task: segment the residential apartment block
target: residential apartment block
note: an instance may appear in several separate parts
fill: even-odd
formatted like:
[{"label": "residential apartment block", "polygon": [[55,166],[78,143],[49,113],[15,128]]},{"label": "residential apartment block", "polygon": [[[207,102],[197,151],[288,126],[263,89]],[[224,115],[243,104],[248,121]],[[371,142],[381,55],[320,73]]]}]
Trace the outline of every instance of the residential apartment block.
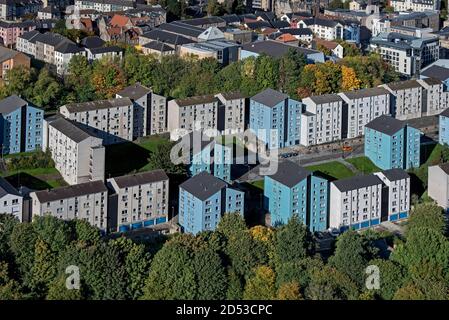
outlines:
[{"label": "residential apartment block", "polygon": [[131,141],[143,131],[139,127],[135,132],[134,121],[134,104],[131,99],[127,98],[121,98],[105,100],[101,100],[79,103],[71,103],[60,107],[59,111],[64,117],[82,124],[85,129],[90,130],[94,135],[103,139],[103,144],[106,145],[127,141]]},{"label": "residential apartment block", "polygon": [[390,4],[396,12],[402,12],[409,11],[418,12],[438,10],[440,9],[440,0],[391,0]]},{"label": "residential apartment block", "polygon": [[218,121],[218,99],[212,95],[206,95],[204,96],[199,96],[182,99],[175,99],[168,102],[168,130],[170,133],[170,138],[177,141],[179,137],[195,130],[217,129]]},{"label": "residential apartment block", "polygon": [[417,80],[423,88],[422,107],[422,114],[429,116],[436,115],[442,112],[448,105],[448,101],[449,93],[445,90],[445,86],[442,81],[434,78],[424,78],[426,79]]},{"label": "residential apartment block", "polygon": [[43,146],[45,150],[49,150],[55,163],[55,168],[59,171],[66,182],[71,185],[98,180],[103,181],[105,176],[105,148],[102,144],[102,139],[94,136],[87,131],[82,129],[75,123],[65,118],[58,116],[54,116],[44,120],[45,133]]},{"label": "residential apartment block", "polygon": [[370,50],[377,52],[398,72],[408,76],[412,76],[418,72],[424,67],[433,62],[439,59],[439,53],[440,49],[438,36],[424,36],[420,38],[408,35],[392,32],[387,33],[381,33],[376,36],[371,38],[370,43]]},{"label": "residential apartment block", "polygon": [[328,206],[329,182],[325,179],[314,174],[293,162],[289,161],[279,162],[277,170],[274,174],[265,176],[264,181],[264,205],[266,210],[270,213],[271,225],[274,226],[281,224],[286,224],[293,215],[297,215],[309,228],[312,232],[326,230],[328,225]]},{"label": "residential apartment block", "polygon": [[26,68],[30,68],[31,63],[31,59],[23,53],[0,46],[0,80],[8,81],[6,76],[8,71],[15,67],[22,66]]},{"label": "residential apartment block", "polygon": [[409,216],[411,196],[410,191],[410,177],[408,173],[401,169],[392,169],[374,173],[374,174],[379,177],[387,188],[388,191],[383,194],[383,200],[385,208],[382,215],[385,216],[385,209],[388,222],[389,221],[395,221],[403,219]]},{"label": "residential apartment block", "polygon": [[81,10],[91,9],[95,10],[99,12],[104,12],[123,11],[132,9],[136,7],[136,1],[126,0],[75,0],[75,7]]},{"label": "residential apartment block", "polygon": [[379,87],[363,89],[339,93],[339,96],[343,99],[342,114],[342,138],[347,138],[349,139],[364,135],[364,128],[366,124],[378,117],[390,113],[390,93],[385,88]]},{"label": "residential apartment block", "polygon": [[49,32],[43,33],[33,30],[22,35],[17,38],[17,50],[33,57],[48,64],[55,69],[55,70],[59,75],[63,75],[67,72],[69,63],[71,59],[74,55],[85,55],[84,49],[78,46],[72,41],[65,37],[59,34]]},{"label": "residential apartment block", "polygon": [[36,191],[30,193],[32,204],[32,216],[40,216],[49,215],[66,220],[83,219],[87,221],[92,225],[104,231],[108,230],[107,212],[108,214],[108,190],[102,181],[94,181],[90,182],[47,190]]},{"label": "residential apartment block", "polygon": [[330,41],[337,40],[343,40],[352,41],[356,43],[360,43],[360,26],[357,22],[353,21],[341,21],[334,19],[311,18],[309,19],[305,19],[298,21],[297,26],[299,28],[310,28],[316,37],[321,39]]},{"label": "residential apartment block", "polygon": [[230,187],[227,183],[213,176],[207,172],[201,172],[180,185],[179,188],[179,223],[182,227],[184,232],[195,234],[202,231],[215,230],[223,214],[228,213],[240,213],[243,217],[244,211],[244,192],[238,190]]},{"label": "residential apartment block", "polygon": [[428,167],[428,196],[435,200],[437,204],[446,210],[446,212],[449,207],[449,163],[445,163],[437,165]]},{"label": "residential apartment block", "polygon": [[439,115],[439,143],[441,144],[445,144],[449,145],[449,108],[445,110]]},{"label": "residential apartment block", "polygon": [[381,179],[373,174],[370,175],[356,176],[350,178],[334,181],[330,183],[330,227],[342,230],[351,228],[356,229],[366,228],[380,224],[382,211],[382,206],[383,184]]},{"label": "residential apartment block", "polygon": [[20,194],[7,180],[0,176],[0,213],[5,214],[11,214],[15,217],[22,223],[22,210],[23,198]]},{"label": "residential apartment block", "polygon": [[2,45],[6,47],[11,48],[16,45],[17,38],[27,32],[31,31],[35,29],[37,25],[37,23],[30,21],[19,22],[11,21],[5,21],[1,20],[0,23],[0,37],[2,41]]},{"label": "residential apartment block", "polygon": [[245,130],[245,125],[246,97],[241,93],[237,91],[237,92],[220,93],[214,96],[219,100],[218,109],[218,118],[217,129],[224,134],[231,134],[240,133]]},{"label": "residential apartment block", "polygon": [[343,100],[338,94],[323,94],[325,95],[313,96],[302,99],[303,109],[303,114],[301,117],[301,144],[305,146],[327,143],[334,141],[338,141],[342,139],[342,118]]},{"label": "residential apartment block", "polygon": [[37,150],[42,148],[43,124],[43,118],[44,114],[43,110],[35,107],[26,101],[15,95],[12,95],[0,101],[0,141],[2,145],[2,154],[10,154]]},{"label": "residential apartment block", "polygon": [[[201,172],[205,171],[224,181],[231,183],[231,167],[233,159],[233,144],[226,145],[216,140],[209,141],[201,141],[200,146],[201,150],[195,150],[198,148],[194,143],[191,147],[191,161],[189,167],[189,173],[194,176]],[[196,142],[192,139],[191,139],[192,143]]]},{"label": "residential apartment block", "polygon": [[391,93],[391,97],[390,106],[391,104],[390,112],[396,119],[403,120],[409,119],[418,118],[422,116],[423,97],[423,88],[421,84],[416,80],[406,80],[408,81],[395,82],[381,85]]},{"label": "residential apartment block", "polygon": [[330,187],[330,227],[338,229],[342,231],[350,228],[355,230],[362,229],[377,225],[384,221],[396,221],[408,217],[410,208],[410,177],[404,170],[398,169],[394,169],[361,176],[356,176],[331,182]]},{"label": "residential apartment block", "polygon": [[250,98],[249,123],[249,127],[259,139],[266,144],[269,149],[276,149],[299,144],[300,140],[301,102],[297,101],[278,91],[269,88],[261,92]]},{"label": "residential apartment block", "polygon": [[412,127],[405,122],[392,118],[391,116],[383,115],[373,120],[365,126],[365,155],[378,167],[384,170],[396,168],[407,169],[420,166],[420,137],[422,133],[419,130]]},{"label": "residential apartment block", "polygon": [[117,93],[117,98],[129,98],[133,103],[134,108],[133,113],[133,138],[135,139],[139,137],[167,132],[167,101],[166,97],[156,94],[151,89],[137,83],[122,90]]},{"label": "residential apartment block", "polygon": [[109,208],[112,229],[123,232],[144,227],[154,226],[168,221],[168,217],[169,179],[163,170],[156,170],[145,172],[111,178],[106,181],[109,188],[113,193],[114,200],[110,199]]}]

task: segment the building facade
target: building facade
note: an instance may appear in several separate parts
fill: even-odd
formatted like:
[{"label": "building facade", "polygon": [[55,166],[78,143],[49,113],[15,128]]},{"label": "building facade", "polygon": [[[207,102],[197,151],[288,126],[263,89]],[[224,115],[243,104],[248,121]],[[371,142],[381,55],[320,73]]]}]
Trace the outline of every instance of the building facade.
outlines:
[{"label": "building facade", "polygon": [[5,214],[11,214],[15,217],[22,223],[22,212],[23,198],[20,194],[7,180],[0,176],[0,213]]},{"label": "building facade", "polygon": [[402,121],[395,119],[390,116],[385,115],[377,118],[372,121],[365,126],[365,155],[378,167],[384,170],[396,168],[405,169],[416,168],[420,166],[420,140],[421,132]]},{"label": "building facade", "polygon": [[329,182],[325,179],[312,173],[293,162],[289,161],[279,163],[277,171],[272,175],[266,175],[264,179],[264,204],[265,208],[270,214],[271,225],[274,226],[287,223],[290,218],[295,214],[313,232],[326,230],[328,225],[328,206]]},{"label": "building facade", "polygon": [[307,146],[342,140],[342,112],[343,100],[338,94],[325,94],[318,96],[313,96],[303,99],[302,98],[303,108],[303,114],[304,120],[301,121],[301,126],[305,126],[301,129],[304,134],[304,137],[301,133],[301,144]]},{"label": "building facade", "polygon": [[259,139],[270,149],[282,148],[299,144],[300,138],[301,102],[291,99],[287,95],[269,88],[261,92],[250,98],[249,123],[249,127]]},{"label": "building facade", "polygon": [[111,220],[114,221],[113,228],[117,231],[124,232],[145,227],[149,227],[168,222],[168,215],[169,179],[163,170],[156,170],[107,179],[107,184],[110,190],[114,193],[116,201],[111,200],[110,204]]},{"label": "building facade", "polygon": [[435,200],[439,206],[446,210],[446,212],[449,207],[449,163],[445,163],[433,166],[429,166],[428,171],[428,196]]},{"label": "building facade", "polygon": [[43,190],[30,193],[32,204],[32,216],[42,216],[49,215],[66,220],[83,219],[87,221],[92,225],[97,227],[105,232],[108,228],[108,221],[107,217],[108,209],[108,190],[102,181],[94,181],[65,187],[56,188],[49,190]]},{"label": "building facade", "polygon": [[139,136],[138,132],[134,133],[134,105],[130,98],[118,98],[116,99],[102,100],[80,103],[71,103],[60,107],[59,111],[64,117],[78,122],[83,125],[82,127],[103,140],[103,144],[107,145],[127,141],[132,141],[134,136]]},{"label": "building facade", "polygon": [[393,108],[390,108],[390,112],[396,119],[403,120],[409,119],[418,118],[422,116],[423,97],[423,88],[420,83],[416,80],[406,80],[408,81],[394,82],[382,85],[386,89],[391,93],[391,99],[390,104]]},{"label": "building facade", "polygon": [[134,108],[133,113],[133,138],[135,139],[139,137],[167,132],[167,101],[166,97],[156,94],[151,89],[137,83],[124,89],[117,93],[117,98],[129,98],[133,103]]},{"label": "building facade", "polygon": [[227,183],[217,178],[206,172],[201,172],[180,185],[179,188],[179,223],[182,227],[184,232],[195,234],[202,231],[215,230],[223,214],[228,213],[240,213],[243,217],[244,211],[244,192],[238,190],[230,187]]},{"label": "building facade", "polygon": [[439,115],[439,143],[444,145],[445,144],[449,145],[449,108],[445,110]]},{"label": "building facade", "polygon": [[338,95],[343,99],[342,126],[342,137],[351,139],[363,135],[365,125],[376,118],[382,115],[389,114],[390,110],[390,93],[386,89],[379,87],[343,92]]},{"label": "building facade", "polygon": [[0,139],[2,146],[2,154],[10,154],[38,150],[42,148],[43,126],[43,118],[44,114],[43,110],[37,108],[15,95],[12,95],[0,101]]},{"label": "building facade", "polygon": [[245,121],[246,101],[246,97],[239,92],[230,92],[228,93],[220,93],[214,96],[219,100],[218,109],[218,118],[217,129],[224,134],[231,134],[240,133],[245,130]]},{"label": "building facade", "polygon": [[64,179],[68,184],[73,185],[96,180],[104,181],[105,173],[105,148],[102,144],[102,139],[94,136],[79,127],[71,121],[62,117],[54,117],[44,120],[44,129],[45,133],[43,146],[45,150],[49,150],[55,163],[55,167],[61,174]]}]

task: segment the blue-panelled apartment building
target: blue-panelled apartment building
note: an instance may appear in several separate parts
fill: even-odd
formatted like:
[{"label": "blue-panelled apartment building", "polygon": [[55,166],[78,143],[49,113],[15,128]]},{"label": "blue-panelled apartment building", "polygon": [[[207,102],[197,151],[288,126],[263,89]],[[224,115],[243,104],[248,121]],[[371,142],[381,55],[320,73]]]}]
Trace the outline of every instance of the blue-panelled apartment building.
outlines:
[{"label": "blue-panelled apartment building", "polygon": [[445,110],[439,115],[439,143],[442,144],[448,144],[449,146],[449,108]]},{"label": "blue-panelled apartment building", "polygon": [[[300,136],[301,108],[301,102],[297,101],[278,91],[271,89],[267,89],[250,98],[249,124],[249,128],[257,135],[259,139],[266,143],[268,149],[276,149],[299,144]],[[269,129],[275,130],[276,134],[272,133]]]},{"label": "blue-panelled apartment building", "polygon": [[202,231],[215,230],[223,214],[228,213],[240,213],[243,217],[244,211],[244,192],[231,188],[229,184],[205,171],[203,171],[184,182],[179,187],[179,222],[184,232],[195,234]]},{"label": "blue-panelled apartment building", "polygon": [[0,101],[0,141],[2,145],[2,154],[11,154],[36,150],[42,148],[43,123],[44,111],[35,107],[26,101],[15,95],[12,95]]},{"label": "blue-panelled apartment building", "polygon": [[387,115],[383,115],[373,120],[365,125],[365,155],[378,167],[384,170],[396,168],[401,169],[407,169],[420,166],[420,145],[421,131],[408,125],[406,122],[398,120]]},{"label": "blue-panelled apartment building", "polygon": [[214,140],[209,142],[201,141],[201,150],[192,149],[191,160],[189,167],[189,173],[193,176],[203,171],[211,173],[216,177],[229,183],[231,182],[232,147],[232,145],[224,145],[217,141]]},{"label": "blue-panelled apartment building", "polygon": [[271,218],[271,225],[274,226],[281,224],[286,224],[291,217],[295,214],[307,225],[311,231],[322,231],[327,229],[328,223],[328,211],[329,183],[326,179],[313,174],[307,170],[295,163],[290,161],[283,161],[278,164],[278,169],[271,175],[266,175],[264,179],[264,203],[265,209],[269,211]]}]

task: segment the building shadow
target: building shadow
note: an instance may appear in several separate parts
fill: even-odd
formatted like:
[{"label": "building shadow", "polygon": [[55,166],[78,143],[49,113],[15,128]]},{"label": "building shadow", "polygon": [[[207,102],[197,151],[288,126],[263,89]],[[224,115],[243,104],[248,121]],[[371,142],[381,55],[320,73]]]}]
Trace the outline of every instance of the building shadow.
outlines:
[{"label": "building shadow", "polygon": [[6,180],[12,184],[15,188],[19,189],[19,188],[24,186],[30,189],[35,190],[41,190],[50,189],[53,187],[45,181],[38,178],[27,173],[18,173],[5,177]]}]

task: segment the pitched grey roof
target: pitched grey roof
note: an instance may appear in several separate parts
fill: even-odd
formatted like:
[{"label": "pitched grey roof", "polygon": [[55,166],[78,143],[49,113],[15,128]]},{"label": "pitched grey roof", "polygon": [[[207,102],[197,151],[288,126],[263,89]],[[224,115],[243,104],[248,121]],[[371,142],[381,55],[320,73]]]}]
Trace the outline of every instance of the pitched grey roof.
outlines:
[{"label": "pitched grey roof", "polygon": [[81,45],[82,45],[87,48],[91,48],[89,49],[95,48],[102,47],[105,43],[106,42],[99,37],[97,36],[89,36],[81,40]]},{"label": "pitched grey roof", "polygon": [[0,46],[0,62],[1,62],[14,58],[20,52],[10,49],[6,48],[2,46]]},{"label": "pitched grey roof", "polygon": [[169,23],[165,23],[159,26],[159,29],[162,30],[172,33],[182,35],[188,37],[193,37],[195,38],[199,36],[204,30],[204,29],[189,25],[184,23],[180,21],[176,21]]},{"label": "pitched grey roof", "polygon": [[429,85],[438,85],[442,84],[442,81],[438,79],[431,77],[427,78],[420,80],[422,81]]},{"label": "pitched grey roof", "polygon": [[194,26],[200,26],[208,24],[221,24],[227,22],[220,17],[215,16],[211,16],[209,17],[199,18],[184,20],[183,19],[182,23]]},{"label": "pitched grey roof", "polygon": [[233,91],[235,92],[231,92],[221,93],[221,94],[225,100],[228,100],[243,99],[247,97],[239,91]]},{"label": "pitched grey roof", "polygon": [[445,80],[449,79],[449,69],[447,68],[442,67],[440,66],[434,65],[421,72],[421,75],[428,77],[432,77],[438,79],[442,81],[447,81]]},{"label": "pitched grey roof", "polygon": [[87,102],[79,103],[71,103],[65,105],[69,112],[80,112],[100,109],[104,109],[121,107],[126,106],[131,106],[132,102],[129,98],[125,97],[126,98],[120,98],[105,100],[99,100]]},{"label": "pitched grey roof", "polygon": [[322,94],[324,95],[319,95],[307,97],[310,98],[314,103],[319,104],[330,103],[334,102],[338,102],[343,101],[341,97],[339,95],[335,94]]},{"label": "pitched grey roof", "polygon": [[0,114],[7,114],[19,108],[28,104],[26,101],[16,95],[12,95],[0,101]]},{"label": "pitched grey roof", "polygon": [[166,44],[162,42],[156,41],[151,41],[143,45],[143,47],[157,51],[162,52],[174,51],[175,49]]},{"label": "pitched grey roof", "polygon": [[318,51],[304,48],[290,45],[281,43],[277,41],[269,40],[259,41],[251,43],[246,44],[242,46],[242,50],[244,50],[260,54],[264,53],[273,57],[278,58],[282,57],[287,53],[289,49],[292,49],[307,56],[309,54],[321,53]]},{"label": "pitched grey roof", "polygon": [[107,46],[105,47],[101,47],[89,49],[92,54],[97,54],[113,52],[122,52],[123,50],[123,49],[117,46]]},{"label": "pitched grey roof", "polygon": [[278,163],[278,168],[275,174],[268,176],[272,179],[275,180],[284,185],[290,188],[293,187],[306,178],[311,174],[311,172],[297,164],[291,161],[284,161]]},{"label": "pitched grey roof", "polygon": [[179,106],[188,106],[200,104],[204,104],[216,102],[218,99],[213,95],[206,95],[202,96],[196,96],[182,99],[178,99],[174,100]]},{"label": "pitched grey roof", "polygon": [[439,166],[445,173],[449,175],[449,163],[441,163],[443,164],[439,164]]},{"label": "pitched grey roof", "polygon": [[202,201],[206,200],[210,197],[218,192],[227,186],[227,183],[214,176],[207,172],[203,171],[189,179],[180,185],[180,187]]},{"label": "pitched grey roof", "polygon": [[69,42],[64,41],[60,43],[55,47],[55,51],[66,54],[67,53],[76,53],[84,51],[84,48],[78,47],[76,44]]},{"label": "pitched grey roof", "polygon": [[93,181],[91,182],[79,184],[47,190],[36,191],[35,194],[38,199],[41,203],[50,202],[76,197],[97,193],[103,192],[107,192],[107,189],[105,185],[102,181]]},{"label": "pitched grey roof", "polygon": [[152,183],[170,179],[163,170],[156,170],[145,172],[128,175],[116,177],[112,178],[117,184],[119,188],[123,188]]},{"label": "pitched grey roof", "polygon": [[20,194],[17,189],[14,188],[7,180],[2,177],[0,177],[0,198],[8,194],[11,194],[16,196],[20,196]]},{"label": "pitched grey roof", "polygon": [[179,35],[165,31],[163,30],[155,29],[150,31],[143,34],[142,37],[161,42],[166,43],[173,45],[181,45],[190,43],[194,43],[195,41],[180,35]]},{"label": "pitched grey roof", "polygon": [[354,190],[375,185],[382,184],[382,182],[379,177],[373,174],[368,174],[370,175],[361,175],[339,180],[332,182],[341,192],[345,192],[347,191]]},{"label": "pitched grey roof", "polygon": [[394,168],[395,169],[391,169],[383,171],[382,172],[386,177],[388,180],[393,181],[399,180],[406,179],[410,177],[408,173],[402,169]]},{"label": "pitched grey roof", "polygon": [[144,86],[139,83],[134,83],[136,84],[127,87],[117,93],[117,95],[121,96],[122,97],[127,97],[131,99],[132,100],[136,100],[150,93],[151,89]]},{"label": "pitched grey roof", "polygon": [[405,80],[407,81],[393,82],[385,85],[394,91],[407,89],[423,87],[419,84],[419,82],[415,80]]},{"label": "pitched grey roof", "polygon": [[351,91],[344,92],[340,93],[345,96],[349,99],[358,99],[368,97],[383,95],[388,95],[389,91],[382,87],[373,87],[375,88],[370,88]]},{"label": "pitched grey roof", "polygon": [[287,33],[291,34],[292,35],[313,35],[313,32],[308,28],[285,28],[280,30],[280,32],[284,34]]},{"label": "pitched grey roof", "polygon": [[92,136],[88,133],[79,127],[73,122],[65,118],[60,116],[61,117],[56,117],[51,119],[47,119],[49,126],[51,126],[72,140],[78,143]]},{"label": "pitched grey roof", "polygon": [[392,135],[397,132],[404,127],[406,123],[402,121],[396,119],[390,116],[386,115],[382,115],[382,116],[376,118],[370,122],[365,125],[365,127],[381,132],[388,135]]},{"label": "pitched grey roof", "polygon": [[252,97],[251,96],[251,100],[253,100],[266,106],[270,107],[274,107],[274,106],[288,98],[288,95],[282,93],[278,91],[268,88]]},{"label": "pitched grey roof", "polygon": [[445,117],[449,117],[449,108],[445,109],[442,113],[441,111],[440,115]]}]

